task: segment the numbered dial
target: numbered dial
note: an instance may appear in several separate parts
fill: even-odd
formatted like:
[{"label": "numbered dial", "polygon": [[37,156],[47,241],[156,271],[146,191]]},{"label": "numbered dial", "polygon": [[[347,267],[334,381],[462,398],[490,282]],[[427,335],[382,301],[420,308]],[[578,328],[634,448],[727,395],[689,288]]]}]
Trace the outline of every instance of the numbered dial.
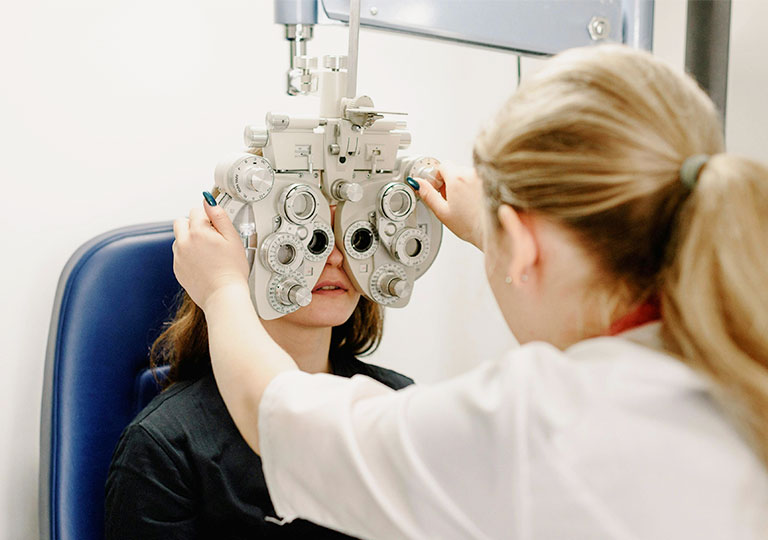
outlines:
[{"label": "numbered dial", "polygon": [[422,229],[409,227],[401,230],[395,237],[392,243],[392,253],[394,258],[399,262],[410,267],[417,266],[423,263],[429,257],[430,249],[429,237]]},{"label": "numbered dial", "polygon": [[270,305],[276,312],[283,314],[289,314],[304,306],[308,305],[311,301],[312,294],[304,278],[299,273],[286,276],[276,275],[269,281],[267,294]]},{"label": "numbered dial", "polygon": [[436,189],[440,189],[443,184],[442,180],[437,179],[438,167],[440,163],[437,159],[430,157],[421,157],[412,162],[406,171],[406,175],[415,178],[420,178],[429,181]]},{"label": "numbered dial", "polygon": [[299,268],[303,261],[305,251],[301,241],[296,235],[284,232],[282,233],[272,233],[263,242],[261,248],[261,259],[265,267],[273,272],[280,274],[288,274],[293,272]]},{"label": "numbered dial", "polygon": [[370,277],[370,285],[371,295],[376,302],[382,305],[388,305],[407,297],[411,294],[412,287],[408,280],[405,269],[401,265],[395,264],[387,264],[377,268]]},{"label": "numbered dial", "polygon": [[415,196],[411,188],[400,182],[392,182],[384,185],[379,193],[379,203],[381,212],[390,220],[399,222],[407,219],[414,210],[416,202]]},{"label": "numbered dial", "polygon": [[372,257],[378,247],[378,240],[376,232],[373,226],[367,221],[361,220],[352,223],[346,230],[344,234],[343,243],[346,252],[350,257],[360,260]]},{"label": "numbered dial", "polygon": [[305,258],[312,262],[324,261],[330,254],[334,247],[334,236],[333,231],[330,226],[322,222],[313,222],[310,227],[311,232],[305,241]]},{"label": "numbered dial", "polygon": [[247,202],[255,202],[267,197],[274,184],[274,171],[267,160],[263,157],[249,154],[239,154],[220,164],[216,169],[216,185],[236,199]]}]

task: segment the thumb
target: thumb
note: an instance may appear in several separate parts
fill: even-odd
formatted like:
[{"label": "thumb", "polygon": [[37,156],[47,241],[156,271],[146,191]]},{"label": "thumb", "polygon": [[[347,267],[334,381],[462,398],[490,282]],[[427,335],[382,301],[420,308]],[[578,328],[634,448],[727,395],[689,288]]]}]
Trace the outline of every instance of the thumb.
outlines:
[{"label": "thumb", "polygon": [[214,205],[211,205],[206,197],[206,201],[203,205],[206,214],[211,223],[218,232],[227,239],[234,238],[239,236],[227,214],[222,208],[216,205],[214,199]]}]

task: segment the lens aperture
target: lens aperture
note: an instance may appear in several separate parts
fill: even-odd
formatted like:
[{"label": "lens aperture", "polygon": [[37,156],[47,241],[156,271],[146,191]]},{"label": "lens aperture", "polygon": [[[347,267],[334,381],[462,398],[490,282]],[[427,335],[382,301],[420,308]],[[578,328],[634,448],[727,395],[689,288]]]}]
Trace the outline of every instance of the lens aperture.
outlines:
[{"label": "lens aperture", "polygon": [[327,248],[329,244],[329,239],[326,233],[322,230],[316,229],[313,233],[307,248],[312,255],[319,255],[323,253]]},{"label": "lens aperture", "polygon": [[370,249],[373,243],[373,235],[371,231],[367,229],[362,228],[355,231],[352,235],[351,243],[353,248],[359,253],[363,253]]}]

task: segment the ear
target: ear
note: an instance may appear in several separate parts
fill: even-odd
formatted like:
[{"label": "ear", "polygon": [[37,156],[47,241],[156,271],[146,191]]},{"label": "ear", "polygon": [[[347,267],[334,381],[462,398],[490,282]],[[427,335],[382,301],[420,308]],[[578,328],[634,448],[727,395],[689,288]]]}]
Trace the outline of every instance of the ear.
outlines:
[{"label": "ear", "polygon": [[502,203],[498,210],[498,217],[501,227],[502,239],[511,251],[511,261],[506,273],[511,277],[514,284],[518,287],[522,282],[522,277],[528,269],[533,267],[538,257],[538,246],[529,221],[521,219],[521,215],[508,205]]}]

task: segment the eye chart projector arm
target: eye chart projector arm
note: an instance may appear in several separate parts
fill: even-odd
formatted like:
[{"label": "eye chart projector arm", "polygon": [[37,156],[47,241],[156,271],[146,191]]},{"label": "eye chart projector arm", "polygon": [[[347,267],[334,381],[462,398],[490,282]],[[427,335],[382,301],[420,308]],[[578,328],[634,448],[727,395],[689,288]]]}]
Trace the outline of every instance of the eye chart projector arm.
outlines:
[{"label": "eye chart projector arm", "polygon": [[[652,49],[654,0],[360,0],[360,24],[366,27],[412,34],[510,51],[526,55],[552,55],[569,48],[610,41],[648,50]],[[350,0],[275,0],[275,23],[286,25],[286,36],[291,44],[291,69],[294,70],[293,56],[306,54],[306,41],[312,38],[314,25],[325,22],[348,22],[350,18]],[[289,94],[297,93],[289,74]]]}]

